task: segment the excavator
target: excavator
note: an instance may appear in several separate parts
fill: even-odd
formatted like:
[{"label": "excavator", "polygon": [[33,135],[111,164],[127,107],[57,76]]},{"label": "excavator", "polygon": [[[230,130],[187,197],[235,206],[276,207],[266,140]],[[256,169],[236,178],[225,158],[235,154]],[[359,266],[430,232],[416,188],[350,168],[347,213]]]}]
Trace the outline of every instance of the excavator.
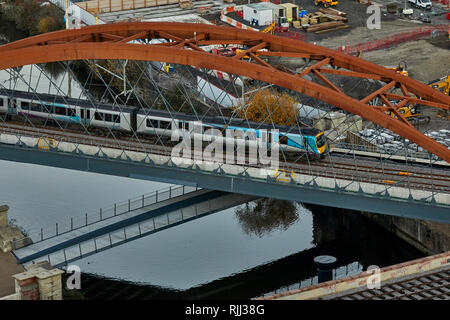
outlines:
[{"label": "excavator", "polygon": [[[409,121],[414,125],[429,123],[431,119],[429,116],[424,116],[419,112],[419,107],[411,103],[409,105],[399,108],[398,111],[403,117]],[[408,77],[409,75],[406,63],[402,62],[395,67],[386,67],[386,68],[394,71]],[[394,112],[389,111],[385,112],[393,117],[397,117]]]},{"label": "excavator", "polygon": [[387,69],[395,71],[407,77],[409,76],[409,74],[407,70],[407,66],[405,62],[401,62],[395,67],[386,67]]},{"label": "excavator", "polygon": [[[439,79],[434,80],[428,83],[428,85],[435,89],[436,89],[447,95],[450,95],[450,74]],[[450,115],[448,111],[444,110],[440,110],[435,114],[438,116],[445,119],[450,119]]]},{"label": "excavator", "polygon": [[322,3],[325,8],[327,8],[329,6],[335,6],[339,3],[338,2],[337,0],[315,0],[315,2],[314,2],[316,6],[320,3]]}]

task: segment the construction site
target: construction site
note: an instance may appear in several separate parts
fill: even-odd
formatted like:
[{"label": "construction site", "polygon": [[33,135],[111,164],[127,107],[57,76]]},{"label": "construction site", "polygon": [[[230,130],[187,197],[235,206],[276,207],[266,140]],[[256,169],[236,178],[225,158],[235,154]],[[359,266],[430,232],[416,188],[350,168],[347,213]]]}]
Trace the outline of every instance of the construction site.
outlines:
[{"label": "construction site", "polygon": [[[366,290],[361,284],[369,278],[357,263],[358,273],[328,282],[311,279],[308,286],[265,289],[244,298],[273,299],[448,299],[450,234],[449,213],[450,170],[450,0],[91,0],[85,1],[51,0],[39,5],[56,7],[63,23],[51,30],[51,19],[39,24],[38,31],[19,32],[17,20],[0,26],[0,147],[7,151],[1,160],[29,163],[170,184],[163,192],[155,189],[151,195],[115,202],[113,207],[84,213],[66,224],[59,221],[47,228],[34,226],[31,231],[8,222],[9,205],[0,206],[3,252],[13,251],[14,256],[0,256],[0,264],[6,265],[2,279],[16,279],[0,290],[9,299],[62,299],[60,267],[134,240],[246,203],[239,216],[255,218],[249,203],[257,199],[282,201],[334,209],[332,213],[351,211],[382,228],[429,257],[413,256],[381,266],[381,275],[390,292]],[[262,164],[253,162],[250,146],[276,146],[277,167],[269,172]],[[179,130],[201,140],[192,154],[173,155],[179,145]],[[433,283],[421,277],[439,277],[438,293],[415,287]],[[16,4],[10,1],[0,3],[0,18],[9,15]],[[226,150],[222,144],[207,155],[208,142],[220,140],[233,146]],[[274,211],[295,210],[278,203],[270,206]],[[394,286],[399,282],[418,294],[405,293]],[[238,139],[244,140],[243,157],[238,159]],[[43,283],[58,287],[39,294]],[[35,157],[20,158],[23,150],[35,152]],[[193,199],[207,203],[203,212]],[[236,152],[231,162],[223,150]],[[326,218],[323,227],[325,237],[330,218]],[[252,132],[261,145],[246,136]],[[307,259],[321,252],[312,250]],[[7,28],[14,29],[13,36],[6,33]]]},{"label": "construction site", "polygon": [[[215,25],[231,26],[237,29],[248,29],[298,40],[300,45],[304,41],[356,56],[399,72],[427,84],[432,84],[448,94],[448,78],[450,63],[448,52],[450,45],[448,30],[450,16],[448,0],[434,1],[431,8],[425,8],[401,1],[340,0],[306,1],[224,1],[219,0],[209,1],[177,0],[157,1],[135,0],[92,0],[75,3],[77,6],[95,16],[97,23],[113,23],[129,21],[205,23]],[[438,136],[439,130],[448,130],[448,124],[431,109],[415,107],[411,104],[400,110],[407,118],[420,127],[422,131],[431,131]],[[334,130],[335,122],[340,124],[346,116],[338,111],[335,116],[338,120],[330,119],[325,126],[323,121],[315,126],[321,129],[331,130],[328,138],[336,142],[349,141],[347,130],[366,139],[373,125],[352,117],[346,129]],[[331,80],[346,91],[351,91],[352,97],[362,99],[369,88],[375,89],[381,86],[377,81],[349,79],[330,76]],[[244,89],[223,79],[224,75],[220,72],[218,78],[202,82],[202,87],[206,83],[228,98],[224,100],[238,101]],[[306,67],[309,62],[303,59],[276,57],[267,57],[266,61],[293,73]],[[368,10],[370,5],[379,8],[379,27],[373,28],[367,25],[371,14]],[[230,56],[240,52],[246,48],[230,45],[213,51],[217,54]],[[301,104],[308,106],[322,105],[322,103],[302,96]],[[445,144],[450,146],[449,136],[444,131],[440,137]],[[397,138],[388,138],[387,148],[395,147]],[[211,100],[211,93],[201,92],[205,100]],[[330,110],[328,105],[323,105],[325,112]],[[246,83],[248,90],[256,89]],[[309,117],[307,122],[315,122]]]}]

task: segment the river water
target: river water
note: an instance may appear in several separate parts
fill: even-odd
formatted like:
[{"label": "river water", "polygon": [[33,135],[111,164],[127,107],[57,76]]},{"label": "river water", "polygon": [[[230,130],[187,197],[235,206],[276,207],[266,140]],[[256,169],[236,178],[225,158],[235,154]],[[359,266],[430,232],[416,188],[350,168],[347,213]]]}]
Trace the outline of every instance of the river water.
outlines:
[{"label": "river water", "polygon": [[[345,215],[318,207],[305,208],[301,205],[284,202],[276,202],[257,211],[248,211],[244,205],[222,211],[119,246],[75,262],[85,274],[95,274],[105,282],[105,278],[120,280],[124,287],[129,287],[133,283],[140,284],[139,288],[148,288],[143,297],[149,297],[148,290],[166,298],[212,297],[251,298],[314,277],[315,271],[312,261],[313,255],[334,254],[342,266],[352,266],[354,273],[375,264],[380,267],[421,257],[420,253],[387,233],[359,215]],[[42,227],[46,230],[54,228],[56,221],[61,225],[67,224],[71,217],[82,219],[86,212],[168,187],[168,184],[14,162],[0,161],[0,202],[10,206],[10,220],[28,232],[34,232]],[[237,289],[221,294],[216,293],[231,284]],[[87,284],[91,287],[97,278],[88,277]],[[106,281],[110,285],[118,286],[116,281]],[[261,273],[272,276],[261,278]],[[210,295],[213,286],[215,293]]]}]

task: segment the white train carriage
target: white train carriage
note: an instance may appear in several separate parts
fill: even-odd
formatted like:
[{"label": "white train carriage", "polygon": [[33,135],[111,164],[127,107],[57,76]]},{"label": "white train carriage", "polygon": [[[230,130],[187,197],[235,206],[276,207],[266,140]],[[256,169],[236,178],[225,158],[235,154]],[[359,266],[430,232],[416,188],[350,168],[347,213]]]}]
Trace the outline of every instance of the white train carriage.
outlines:
[{"label": "white train carriage", "polygon": [[64,104],[42,101],[23,98],[17,98],[15,101],[16,114],[20,116],[26,116],[36,118],[40,118],[63,121],[79,123],[80,119],[77,114],[75,106],[69,106]]},{"label": "white train carriage", "polygon": [[88,120],[89,124],[93,126],[118,130],[131,131],[131,113],[127,110],[121,110],[118,108],[114,108],[113,110],[97,109],[93,107],[89,108],[83,107],[80,110],[80,118]]},{"label": "white train carriage", "polygon": [[8,97],[4,96],[1,96],[0,94],[0,113],[7,113],[8,111]]}]

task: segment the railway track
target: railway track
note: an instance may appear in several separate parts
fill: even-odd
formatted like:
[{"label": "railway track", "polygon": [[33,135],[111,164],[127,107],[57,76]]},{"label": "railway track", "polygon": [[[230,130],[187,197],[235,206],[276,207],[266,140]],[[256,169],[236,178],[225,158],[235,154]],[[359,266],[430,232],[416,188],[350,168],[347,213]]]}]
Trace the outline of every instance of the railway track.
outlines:
[{"label": "railway track", "polygon": [[[428,168],[429,172],[424,172],[422,168],[409,167],[406,169],[400,165],[380,163],[379,161],[374,161],[371,167],[366,159],[363,163],[354,162],[349,164],[350,159],[343,156],[333,155],[321,161],[313,161],[309,163],[287,162],[280,161],[280,168],[282,172],[290,174],[307,174],[313,176],[347,180],[351,182],[364,182],[382,184],[389,188],[393,186],[397,186],[428,191],[450,193],[450,170]],[[172,147],[152,144],[145,138],[141,142],[139,137],[122,136],[118,138],[93,135],[87,135],[71,130],[50,129],[37,126],[31,127],[9,122],[0,124],[0,133],[5,133],[36,138],[47,139],[46,142],[66,142],[134,151],[167,156],[171,155]],[[246,165],[250,167],[264,168],[260,165]]]}]

